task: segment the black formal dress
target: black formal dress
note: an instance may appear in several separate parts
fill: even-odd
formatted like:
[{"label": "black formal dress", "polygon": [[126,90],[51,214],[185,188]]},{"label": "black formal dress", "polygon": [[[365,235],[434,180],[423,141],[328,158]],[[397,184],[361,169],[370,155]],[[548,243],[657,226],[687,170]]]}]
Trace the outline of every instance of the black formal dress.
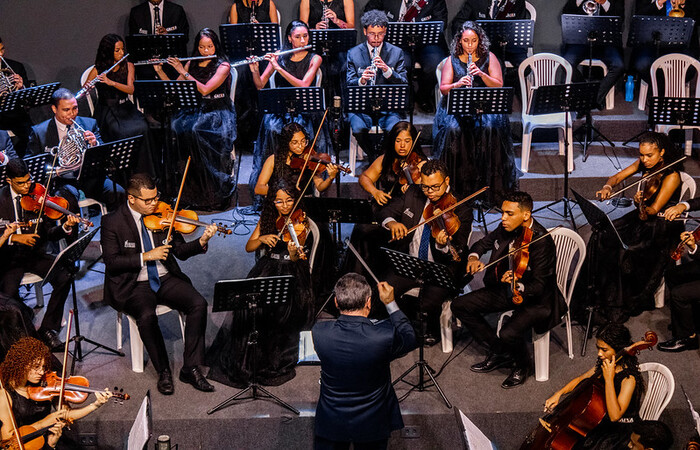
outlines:
[{"label": "black formal dress", "polygon": [[[155,312],[157,305],[162,304],[186,314],[183,369],[189,369],[203,364],[207,315],[207,302],[194,288],[190,280],[181,270],[175,259],[183,260],[206,251],[197,239],[186,243],[181,234],[174,231],[171,243],[172,247],[167,259],[158,264],[142,263],[141,256],[146,247],[156,248],[165,239],[167,232],[151,232],[138,225],[129,206],[123,204],[118,210],[104,217],[101,232],[101,242],[105,264],[104,299],[110,306],[135,318],[141,338],[157,373],[169,368],[169,362],[164,340],[158,325],[158,319]],[[156,291],[152,289],[148,277],[149,264],[156,266],[161,287]],[[143,230],[152,242],[143,244]]]},{"label": "black formal dress", "polygon": [[[333,98],[333,96],[343,96],[342,87],[344,82],[343,75],[347,70],[347,52],[343,51],[332,54],[323,57],[330,59],[322,66],[324,79],[324,86],[328,86],[327,93],[327,101]],[[317,24],[323,20],[323,7],[320,0],[309,0],[309,15],[308,24],[311,29],[315,28]],[[331,0],[327,6],[336,14],[339,20],[346,21],[344,0]],[[338,25],[329,20],[328,23],[328,29],[339,29]]]},{"label": "black formal dress", "polygon": [[[16,299],[8,297],[4,293],[0,292],[0,361],[4,360],[6,354],[10,347],[18,340],[23,337],[37,337],[33,324],[34,313],[31,308]],[[3,272],[10,262],[6,261],[0,268]]]},{"label": "black formal dress", "polygon": [[[0,130],[10,130],[15,134],[17,141],[17,151],[20,157],[24,157],[32,125],[32,121],[27,111],[18,103],[16,109],[0,113]],[[11,70],[22,77],[24,88],[29,87],[30,84],[26,70],[23,64],[17,61],[5,57],[5,61]],[[4,64],[0,63],[0,69],[4,72],[7,68]],[[4,74],[9,76],[12,74],[7,72]]]},{"label": "black formal dress", "polygon": [[[487,196],[493,204],[499,205],[502,194],[516,188],[519,174],[515,161],[509,118],[507,114],[483,114],[479,117],[448,115],[447,110],[447,96],[443,96],[434,119],[433,134],[433,158],[440,159],[447,165],[451,182],[457,194],[461,196],[467,196],[484,186],[490,186]],[[453,55],[450,59],[454,75],[451,82],[455,82],[468,74],[468,65]],[[488,73],[490,55],[475,62],[482,71]],[[483,80],[479,77],[473,77],[473,87],[485,87]]]},{"label": "black formal dress", "polygon": [[[22,396],[10,389],[8,392],[12,401],[12,411],[17,423],[18,428],[26,425],[30,425],[38,421],[43,419],[52,412],[52,401],[46,401],[38,402]],[[70,437],[71,432],[65,427],[63,433],[55,449],[62,450],[78,450],[82,448]],[[40,450],[54,450],[46,442]]]},{"label": "black formal dress", "polygon": [[[315,420],[316,448],[332,448],[332,442],[351,442],[360,443],[384,441],[384,446],[392,431],[404,427],[397,397],[391,383],[390,362],[417,348],[415,334],[407,317],[398,309],[389,315],[389,319],[378,322],[359,316],[341,315],[337,320],[318,322],[312,329],[314,346],[321,362],[321,385]],[[319,445],[319,438],[323,440],[327,446]]]},{"label": "black formal dress", "polygon": [[245,5],[243,0],[234,0],[233,6],[235,7],[237,13],[238,21],[237,23],[251,23],[254,11],[255,20],[260,23],[271,23],[272,21],[269,13],[270,9],[270,0],[264,0],[259,5],[256,0],[250,0],[251,5],[250,7]]}]

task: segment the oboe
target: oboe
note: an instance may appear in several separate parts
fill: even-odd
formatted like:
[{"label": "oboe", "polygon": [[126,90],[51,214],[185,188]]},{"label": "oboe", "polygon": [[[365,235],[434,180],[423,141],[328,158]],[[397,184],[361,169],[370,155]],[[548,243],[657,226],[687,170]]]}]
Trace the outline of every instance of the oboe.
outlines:
[{"label": "oboe", "polygon": [[76,101],[82,97],[95,87],[99,80],[100,76],[105,76],[110,73],[113,69],[121,64],[125,60],[126,60],[129,54],[124,55],[119,61],[103,72],[91,80],[86,83],[78,92],[75,96]]},{"label": "oboe", "polygon": [[[163,59],[155,59],[146,61],[142,61],[134,63],[135,66],[148,65],[164,64],[168,62],[167,58]],[[180,62],[187,61],[193,61],[202,60],[213,59],[217,58],[217,55],[209,55],[211,56],[188,57],[182,58],[178,58]]]},{"label": "oboe", "polygon": [[[231,64],[231,67],[236,67],[258,62],[265,60],[265,56],[259,56],[251,59],[242,60],[235,63]],[[279,56],[305,50],[311,49],[314,46],[310,45],[305,45],[307,46],[276,52],[272,54]]]}]

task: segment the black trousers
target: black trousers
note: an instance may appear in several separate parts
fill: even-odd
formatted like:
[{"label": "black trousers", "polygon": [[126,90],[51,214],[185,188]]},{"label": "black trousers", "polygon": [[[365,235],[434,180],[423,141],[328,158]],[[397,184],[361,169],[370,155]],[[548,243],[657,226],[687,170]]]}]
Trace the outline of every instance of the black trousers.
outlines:
[{"label": "black trousers", "polygon": [[672,330],[674,338],[685,338],[693,335],[696,331],[695,321],[694,304],[700,303],[700,260],[678,266],[672,266],[665,272],[665,282],[669,288],[669,292]]},{"label": "black trousers", "polygon": [[[418,48],[416,52],[416,59],[420,64],[421,67],[416,74],[418,85],[418,89],[416,92],[416,101],[421,102],[428,102],[432,104],[434,100],[434,89],[436,85],[440,80],[436,80],[436,69],[439,64],[447,55],[446,47],[444,45],[429,45]],[[404,51],[407,73],[409,68],[412,64],[410,52]]]},{"label": "black trousers", "polygon": [[[517,306],[513,304],[511,294],[504,283],[503,287],[486,287],[459,297],[452,302],[451,308],[454,315],[459,318],[475,339],[484,344],[488,345],[491,351],[498,354],[509,353],[514,359],[519,368],[529,368],[531,359],[527,344],[528,339],[526,333],[530,332],[534,324],[549,317],[549,308],[541,305]],[[484,318],[484,314],[502,312],[514,309],[512,317],[504,323],[500,331],[500,338]]]},{"label": "black trousers", "polygon": [[138,283],[131,296],[124,305],[124,312],[136,320],[141,338],[155,369],[159,373],[170,366],[163,337],[159,327],[156,312],[157,305],[165,305],[186,315],[184,343],[184,358],[183,368],[187,369],[204,364],[204,358],[206,321],[207,317],[207,302],[195,289],[190,283],[168,274],[161,278],[161,286],[157,293],[153,291],[147,281]]},{"label": "black trousers", "polygon": [[[14,298],[18,296],[21,280],[27,271],[43,277],[47,274],[53,263],[54,257],[48,254],[34,253],[30,253],[17,258],[8,265],[8,269],[0,276],[0,285],[2,285],[2,291],[6,296]],[[40,328],[60,331],[65,302],[71,287],[71,278],[67,270],[59,270],[51,282],[53,289]]]},{"label": "black trousers", "polygon": [[[613,88],[624,72],[624,61],[621,49],[613,46],[597,46],[593,48],[593,59],[599,59],[605,63],[608,69],[608,72],[601,82],[596,101],[598,105],[602,105],[609,90]],[[573,82],[583,81],[584,77],[578,69],[578,64],[589,57],[589,47],[586,45],[573,44],[564,46],[563,57],[572,65],[573,71]]]},{"label": "black trousers", "polygon": [[349,450],[352,442],[354,450],[385,450],[388,446],[388,438],[380,440],[368,442],[353,442],[333,441],[316,435],[314,441],[314,450]]}]

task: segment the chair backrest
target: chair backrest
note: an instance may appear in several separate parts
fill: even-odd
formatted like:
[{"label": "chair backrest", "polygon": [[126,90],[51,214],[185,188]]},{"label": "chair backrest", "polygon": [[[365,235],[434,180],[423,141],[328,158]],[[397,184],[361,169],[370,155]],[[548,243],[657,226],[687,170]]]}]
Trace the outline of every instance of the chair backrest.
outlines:
[{"label": "chair backrest", "polygon": [[[659,96],[658,85],[656,74],[660,68],[664,77],[665,97],[689,97],[690,93],[686,88],[686,76],[690,67],[694,67],[697,74],[700,74],[700,62],[693,58],[687,55],[676,53],[672,53],[660,57],[653,62],[650,69],[653,96]],[[700,75],[696,79],[696,85],[695,89],[696,95],[700,86]]]},{"label": "chair backrest", "polygon": [[[82,74],[80,80],[80,84],[81,88],[85,84],[90,73],[95,66],[91,64]],[[93,92],[91,92],[86,95],[86,97],[90,111],[90,116],[94,116],[94,106],[91,95],[93,94]],[[94,94],[96,96],[98,91],[94,90]]]},{"label": "chair backrest", "polygon": [[530,2],[526,1],[525,2],[525,7],[528,12],[530,16],[530,20],[534,22],[536,22],[537,17],[537,13],[535,7]]},{"label": "chair backrest", "polygon": [[[584,240],[576,231],[565,228],[560,228],[553,231],[551,235],[555,243],[556,251],[556,262],[557,284],[568,306],[570,303],[575,285],[586,254],[586,248]],[[572,271],[572,263],[574,266]],[[571,278],[568,277],[571,273]],[[574,265],[574,259],[576,260]]]},{"label": "chair backrest", "polygon": [[230,93],[230,99],[233,104],[235,101],[235,95],[238,77],[238,73],[235,67],[231,66],[230,69],[231,78]]},{"label": "chair backrest", "polygon": [[[322,71],[320,67],[316,72],[316,76],[314,80],[313,86],[315,86],[320,87],[322,82]],[[269,86],[272,90],[276,88],[275,75],[276,72],[273,72],[273,73],[269,80]]]},{"label": "chair backrest", "polygon": [[[681,200],[693,198],[695,197],[696,189],[696,183],[692,176],[685,172],[680,171],[681,185],[681,189],[680,198]],[[687,198],[684,194],[688,193]]]},{"label": "chair backrest", "polygon": [[320,239],[320,233],[318,227],[312,219],[307,218],[308,221],[309,233],[313,240],[311,249],[309,253],[308,257],[309,265],[312,272]]},{"label": "chair backrest", "polygon": [[671,370],[662,364],[650,362],[640,364],[640,371],[647,374],[647,383],[646,392],[641,405],[639,413],[642,420],[658,420],[660,416],[670,401],[674,393],[675,387],[675,382]]},{"label": "chair backrest", "polygon": [[436,91],[436,106],[439,106],[443,96],[440,90],[441,79],[444,66],[449,58],[447,57],[440,62],[436,68],[436,76],[437,80]]},{"label": "chair backrest", "polygon": [[[569,62],[562,57],[558,55],[550,53],[538,53],[524,60],[519,67],[518,71],[521,89],[521,93],[524,105],[528,105],[531,95],[531,91],[534,87],[557,84],[557,75],[560,69],[564,71],[565,78],[563,83],[570,84],[572,76],[572,68]],[[526,81],[525,74],[528,70],[531,70]]]}]

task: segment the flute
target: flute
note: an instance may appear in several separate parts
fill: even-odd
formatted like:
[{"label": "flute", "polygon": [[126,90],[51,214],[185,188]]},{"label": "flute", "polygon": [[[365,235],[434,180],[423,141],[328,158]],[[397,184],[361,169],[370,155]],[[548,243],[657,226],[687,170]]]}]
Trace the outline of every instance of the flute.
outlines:
[{"label": "flute", "polygon": [[100,82],[99,77],[100,76],[109,74],[113,69],[119,65],[128,58],[129,54],[126,54],[117,62],[109,68],[88,82],[76,93],[75,98],[76,100],[82,97],[95,87],[98,82]]},{"label": "flute", "polygon": [[[239,61],[235,63],[231,64],[231,67],[236,67],[258,62],[265,60],[265,56],[260,56],[247,60],[249,59]],[[286,50],[274,52],[273,55],[280,56],[287,54],[294,53],[299,51],[311,49],[314,46],[310,45],[305,45],[307,46]]]},{"label": "flute", "polygon": [[[146,61],[142,61],[134,63],[135,66],[149,65],[164,64],[168,62],[167,58],[163,59],[155,59]],[[211,55],[209,56],[188,57],[182,58],[178,58],[179,62],[188,61],[195,61],[200,60],[213,59],[217,58],[217,55]]]}]

